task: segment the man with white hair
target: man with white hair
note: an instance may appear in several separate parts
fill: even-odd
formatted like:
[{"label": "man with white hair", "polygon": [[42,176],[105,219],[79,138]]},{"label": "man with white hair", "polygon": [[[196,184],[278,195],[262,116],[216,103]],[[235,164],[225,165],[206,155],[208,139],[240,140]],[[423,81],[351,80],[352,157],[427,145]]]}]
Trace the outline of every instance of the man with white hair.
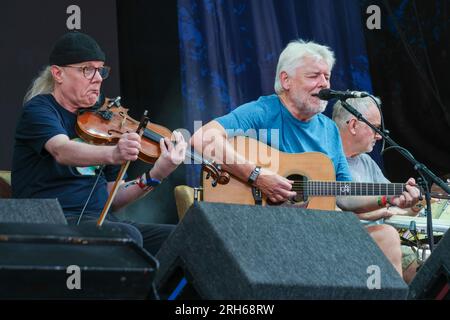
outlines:
[{"label": "man with white hair", "polygon": [[[292,189],[293,182],[265,168],[261,168],[238,155],[228,141],[230,129],[247,131],[265,129],[270,133],[273,129],[278,130],[279,141],[274,141],[269,133],[266,142],[270,145],[276,145],[279,150],[290,153],[315,152],[322,152],[332,160],[338,181],[348,181],[352,180],[343,151],[338,129],[332,120],[322,114],[327,103],[314,96],[321,90],[330,87],[331,70],[335,61],[334,54],[328,47],[312,42],[297,40],[288,44],[279,57],[274,86],[276,94],[261,97],[257,100],[240,106],[228,114],[211,121],[194,134],[191,141],[194,147],[200,151],[207,150],[224,169],[239,179],[257,187],[272,202],[283,202],[297,195]],[[401,255],[398,235],[393,227],[385,226],[368,230],[401,275]],[[344,211],[365,212],[378,208],[377,200],[372,197],[338,197],[337,203]],[[400,207],[407,207],[417,202],[420,193],[412,186],[416,183],[412,180],[407,182],[406,191],[402,195],[392,198],[391,202]],[[226,163],[224,159],[237,159],[232,163]]]}]

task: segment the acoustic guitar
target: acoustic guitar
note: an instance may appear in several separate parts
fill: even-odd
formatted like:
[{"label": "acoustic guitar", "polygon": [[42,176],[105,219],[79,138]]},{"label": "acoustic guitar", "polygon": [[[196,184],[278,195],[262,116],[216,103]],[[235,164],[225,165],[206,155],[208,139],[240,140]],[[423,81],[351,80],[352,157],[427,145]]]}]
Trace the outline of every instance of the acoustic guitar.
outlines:
[{"label": "acoustic guitar", "polygon": [[[254,139],[242,136],[237,136],[229,140],[235,151],[249,161],[294,181],[293,189],[297,194],[296,198],[289,201],[290,205],[296,205],[310,209],[335,210],[336,206],[336,196],[366,196],[387,195],[392,196],[401,195],[405,188],[405,183],[374,183],[340,182],[335,181],[335,173],[333,164],[330,158],[324,154],[319,152],[293,153],[282,152]],[[246,182],[232,176],[228,184],[213,186],[207,182],[208,176],[204,171],[203,175],[203,201],[255,205],[254,193],[262,198],[262,205],[271,204],[261,192]],[[226,159],[226,163],[236,163],[235,159]]]}]

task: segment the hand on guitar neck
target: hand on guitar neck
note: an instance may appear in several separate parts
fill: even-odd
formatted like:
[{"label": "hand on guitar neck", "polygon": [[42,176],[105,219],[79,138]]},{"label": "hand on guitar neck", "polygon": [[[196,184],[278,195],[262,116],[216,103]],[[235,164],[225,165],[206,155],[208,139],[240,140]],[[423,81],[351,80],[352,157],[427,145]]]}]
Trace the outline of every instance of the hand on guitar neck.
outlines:
[{"label": "hand on guitar neck", "polygon": [[402,194],[402,195],[391,198],[389,202],[390,204],[403,209],[404,208],[409,208],[417,203],[419,199],[420,193],[419,189],[416,187],[416,183],[414,179],[410,178],[406,183],[405,190]]},{"label": "hand on guitar neck", "polygon": [[[415,205],[419,200],[420,192],[416,185],[415,181],[412,177],[404,184],[394,184],[396,185],[400,185],[402,190],[398,192],[396,196],[388,196],[388,205],[397,207],[402,209],[409,208]],[[339,207],[344,210],[351,211],[358,213],[358,214],[371,211],[378,210],[382,205],[383,207],[387,204],[381,205],[378,201],[379,197],[372,197],[368,196],[364,197],[356,197],[342,196],[337,198],[337,202]],[[362,183],[363,185],[366,183]]]}]

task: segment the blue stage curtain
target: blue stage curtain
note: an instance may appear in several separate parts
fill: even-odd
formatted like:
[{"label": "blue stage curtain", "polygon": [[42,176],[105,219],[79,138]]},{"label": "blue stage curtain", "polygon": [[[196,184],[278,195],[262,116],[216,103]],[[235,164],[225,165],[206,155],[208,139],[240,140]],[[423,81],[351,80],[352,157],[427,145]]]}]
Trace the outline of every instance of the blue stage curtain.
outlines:
[{"label": "blue stage curtain", "polygon": [[[311,40],[329,46],[335,53],[337,61],[333,70],[331,80],[332,88],[338,90],[350,89],[357,90],[372,91],[363,30],[365,26],[365,17],[358,1],[351,0],[178,0],[178,10],[182,90],[184,114],[184,127],[192,133],[202,124],[229,112],[241,104],[256,99],[260,96],[274,93],[273,85],[278,57],[284,47],[291,41],[297,39]],[[199,186],[200,166],[187,166],[187,183],[192,186]],[[331,106],[327,106],[326,114],[331,115]]]}]

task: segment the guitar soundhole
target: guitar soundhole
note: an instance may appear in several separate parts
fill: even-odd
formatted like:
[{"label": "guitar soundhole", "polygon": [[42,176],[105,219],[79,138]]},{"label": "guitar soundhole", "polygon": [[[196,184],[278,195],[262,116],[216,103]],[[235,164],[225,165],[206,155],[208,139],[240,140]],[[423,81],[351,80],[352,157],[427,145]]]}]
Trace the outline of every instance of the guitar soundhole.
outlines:
[{"label": "guitar soundhole", "polygon": [[300,203],[305,202],[309,199],[305,196],[306,192],[304,192],[306,186],[307,180],[307,178],[303,176],[298,174],[294,174],[287,177],[287,179],[295,181],[294,182],[292,189],[294,191],[297,193],[296,197],[293,199],[291,199],[291,202],[296,203]]},{"label": "guitar soundhole", "polygon": [[287,201],[287,203],[274,203],[269,200],[266,201],[270,205],[274,205],[293,204],[297,206],[303,207],[307,207],[308,202],[307,204],[308,199],[306,195],[305,188],[306,188],[307,178],[301,175],[296,174],[285,177],[288,179],[294,181],[293,188],[292,186],[292,191],[294,191],[297,193],[296,197]]}]

